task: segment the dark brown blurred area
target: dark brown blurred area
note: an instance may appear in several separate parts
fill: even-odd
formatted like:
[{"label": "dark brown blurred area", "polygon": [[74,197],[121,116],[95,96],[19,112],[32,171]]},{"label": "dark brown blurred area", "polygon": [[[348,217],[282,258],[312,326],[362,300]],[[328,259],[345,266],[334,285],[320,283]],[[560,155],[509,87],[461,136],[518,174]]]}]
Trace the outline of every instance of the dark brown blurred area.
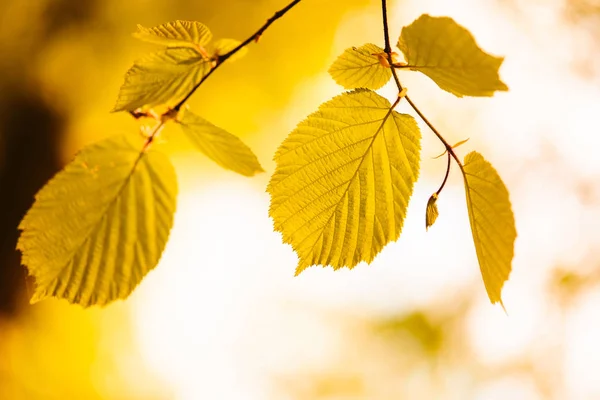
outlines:
[{"label": "dark brown blurred area", "polygon": [[93,0],[77,1],[65,0],[47,1],[40,15],[40,21],[29,21],[41,27],[35,36],[22,44],[27,47],[19,53],[15,53],[1,47],[3,56],[0,64],[0,149],[0,313],[7,315],[13,314],[19,305],[25,304],[26,270],[20,266],[20,254],[15,248],[18,236],[17,226],[20,220],[32,203],[35,192],[62,167],[59,152],[65,128],[67,115],[54,105],[40,93],[36,84],[37,78],[34,71],[26,66],[34,64],[35,58],[43,48],[65,29],[75,29],[90,22],[95,16],[97,1]]},{"label": "dark brown blurred area", "polygon": [[60,167],[57,154],[64,124],[64,117],[54,110],[40,97],[18,85],[2,88],[0,99],[0,133],[3,143],[1,154],[2,164],[0,168],[0,185],[2,192],[0,199],[0,265],[0,312],[6,314],[14,313],[18,298],[23,299],[19,295],[25,288],[25,271],[20,265],[20,256],[15,248],[18,236],[17,226],[21,218],[32,203],[34,194]]}]

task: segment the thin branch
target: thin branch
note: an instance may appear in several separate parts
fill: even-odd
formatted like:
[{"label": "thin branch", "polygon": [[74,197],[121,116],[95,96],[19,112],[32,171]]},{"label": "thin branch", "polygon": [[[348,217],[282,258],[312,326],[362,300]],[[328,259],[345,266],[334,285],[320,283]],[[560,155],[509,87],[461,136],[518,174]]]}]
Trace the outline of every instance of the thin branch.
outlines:
[{"label": "thin branch", "polygon": [[[387,13],[387,0],[382,0],[382,15],[384,35],[384,50],[387,55],[389,65],[392,66],[394,65],[392,54],[391,47],[388,22]],[[392,74],[397,87],[399,92],[402,92],[403,88],[400,82],[396,72],[395,68],[391,67]]]},{"label": "thin branch", "polygon": [[429,121],[417,107],[412,101],[409,96],[405,96],[407,101],[413,109],[438,138],[443,144],[448,152],[454,159],[462,171],[463,167],[460,160],[457,156],[452,147]]},{"label": "thin branch", "polygon": [[447,167],[445,175],[442,183],[438,190],[436,191],[436,195],[439,196],[445,185],[448,179],[450,171],[451,165],[451,156],[449,152],[447,152]]},{"label": "thin branch", "polygon": [[302,0],[294,0],[285,7],[277,12],[270,18],[266,22],[262,27],[232,50],[225,54],[218,57],[215,64],[212,68],[191,90],[173,109],[178,112],[182,107],[209,76],[221,66],[224,62],[243,48],[253,42],[257,42],[261,36],[274,22],[282,17],[290,10]]},{"label": "thin branch", "polygon": [[[396,69],[408,68],[409,66],[399,63],[394,63],[392,57],[391,45],[390,40],[387,13],[387,0],[382,0],[382,13],[385,45],[384,50],[387,55],[393,77],[399,92],[403,92],[403,88],[397,74]],[[407,101],[413,109],[444,145],[449,155],[448,159],[450,164],[450,155],[456,161],[462,171],[463,167],[461,162],[454,151],[452,147],[422,113],[407,95],[404,95]],[[448,166],[444,180],[440,188],[437,193],[439,193],[443,189],[448,177],[450,167]]]},{"label": "thin branch", "polygon": [[[382,15],[384,34],[384,43],[385,45],[384,50],[387,54],[391,53],[391,47],[389,34],[389,30],[387,14],[387,0],[382,0]],[[390,65],[392,64],[391,62]]]},{"label": "thin branch", "polygon": [[395,63],[392,56],[387,13],[387,0],[382,0],[382,15],[384,35],[384,49],[396,85],[399,92],[399,96],[392,109],[396,106],[401,98],[405,97],[407,101],[413,109],[428,126],[443,144],[445,147],[448,155],[447,158],[447,166],[445,175],[440,187],[434,195],[438,197],[447,182],[449,176],[451,165],[451,158],[454,158],[463,174],[464,176],[464,170],[462,164],[453,149],[437,130],[421,112],[406,94],[406,90],[402,85],[397,74],[397,69],[408,68],[408,66],[404,63]]}]

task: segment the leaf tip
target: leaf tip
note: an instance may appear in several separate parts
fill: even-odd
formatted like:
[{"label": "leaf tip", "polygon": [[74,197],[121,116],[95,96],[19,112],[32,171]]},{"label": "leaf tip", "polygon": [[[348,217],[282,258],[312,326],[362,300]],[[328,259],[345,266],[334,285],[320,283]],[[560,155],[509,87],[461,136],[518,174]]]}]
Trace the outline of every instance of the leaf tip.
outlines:
[{"label": "leaf tip", "polygon": [[499,83],[499,88],[496,90],[501,91],[508,91],[510,90],[507,84],[500,80]]},{"label": "leaf tip", "polygon": [[143,34],[147,32],[147,28],[146,28],[140,24],[135,25],[137,29],[138,30],[132,33],[132,37],[136,38],[137,39],[142,39]]},{"label": "leaf tip", "polygon": [[507,311],[504,304],[503,303],[502,299],[499,299],[497,302],[499,303],[503,310],[506,315],[507,316],[508,316],[508,312]]},{"label": "leaf tip", "polygon": [[36,304],[45,299],[49,297],[49,296],[46,295],[45,292],[40,292],[39,289],[36,289],[36,290],[31,297],[29,301],[29,304],[32,305]]},{"label": "leaf tip", "polygon": [[255,176],[259,174],[264,173],[266,172],[259,162],[257,160],[257,162],[252,171],[248,174],[245,176],[251,177]]},{"label": "leaf tip", "polygon": [[299,261],[294,274],[295,277],[299,276],[308,266],[301,260]]}]

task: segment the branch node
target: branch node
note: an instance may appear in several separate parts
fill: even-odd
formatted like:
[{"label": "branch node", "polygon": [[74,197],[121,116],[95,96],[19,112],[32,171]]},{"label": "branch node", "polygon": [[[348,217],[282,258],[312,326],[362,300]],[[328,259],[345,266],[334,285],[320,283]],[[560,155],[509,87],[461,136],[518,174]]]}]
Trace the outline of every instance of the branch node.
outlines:
[{"label": "branch node", "polygon": [[172,120],[177,121],[179,116],[179,110],[172,108],[170,108],[162,114],[160,118],[161,123],[166,123],[167,121]]},{"label": "branch node", "polygon": [[145,110],[141,109],[143,108],[139,108],[133,111],[129,111],[129,114],[133,116],[134,119],[147,118],[153,118],[151,119],[159,120],[159,116],[155,113],[153,109]]}]

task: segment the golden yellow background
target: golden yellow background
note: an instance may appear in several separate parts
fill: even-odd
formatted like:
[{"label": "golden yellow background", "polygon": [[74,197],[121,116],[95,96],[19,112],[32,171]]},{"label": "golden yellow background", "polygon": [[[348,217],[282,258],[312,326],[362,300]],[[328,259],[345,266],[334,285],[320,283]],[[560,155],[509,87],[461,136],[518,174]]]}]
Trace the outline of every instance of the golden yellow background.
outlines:
[{"label": "golden yellow background", "polygon": [[[346,47],[371,42],[382,45],[380,2],[372,0],[304,0],[281,20],[277,21],[243,59],[220,68],[189,102],[193,111],[242,138],[256,153],[267,172],[251,180],[223,170],[193,150],[176,129],[166,129],[162,146],[172,157],[179,176],[180,193],[174,229],[162,260],[127,301],[89,310],[52,300],[28,306],[26,288],[20,293],[18,313],[0,315],[0,399],[474,399],[600,399],[600,318],[599,263],[600,233],[600,4],[591,0],[407,0],[389,1],[392,38],[395,43],[401,28],[423,13],[450,16],[470,30],[485,51],[507,57],[500,74],[511,90],[489,99],[458,99],[442,91],[424,76],[402,71],[401,78],[414,100],[451,143],[470,137],[457,151],[462,155],[475,148],[495,165],[510,190],[519,233],[512,274],[503,294],[508,314],[489,304],[481,279],[470,234],[461,178],[455,169],[439,201],[440,217],[427,234],[424,227],[425,203],[444,177],[445,159],[432,160],[443,148],[423,124],[422,170],[400,240],[387,246],[370,266],[362,264],[352,271],[311,268],[294,279],[296,256],[272,230],[265,187],[274,166],[271,156],[291,129],[322,102],[343,91],[327,75],[328,66]],[[167,1],[163,0],[3,0],[0,4],[0,95],[3,121],[10,120],[11,105],[29,98],[44,106],[57,126],[54,139],[65,164],[80,147],[121,131],[137,134],[140,123],[126,114],[110,114],[124,74],[135,59],[155,48],[130,37],[137,24],[152,26],[176,19],[197,20],[209,26],[216,37],[244,39],[287,2],[280,0]],[[26,135],[35,141],[34,120],[26,124],[4,124],[0,134],[0,170],[7,136]],[[16,188],[3,186],[0,195],[8,199]],[[387,85],[380,93],[394,97],[394,87]]]}]

